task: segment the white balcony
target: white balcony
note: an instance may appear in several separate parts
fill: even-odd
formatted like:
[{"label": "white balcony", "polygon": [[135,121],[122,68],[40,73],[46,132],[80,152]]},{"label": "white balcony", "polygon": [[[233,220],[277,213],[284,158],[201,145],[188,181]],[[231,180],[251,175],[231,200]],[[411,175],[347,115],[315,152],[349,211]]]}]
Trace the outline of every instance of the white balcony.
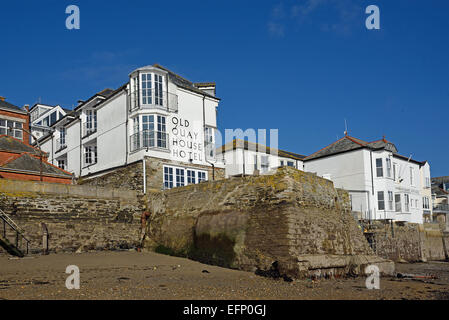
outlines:
[{"label": "white balcony", "polygon": [[130,136],[130,151],[133,152],[137,151],[141,149],[158,149],[169,150],[169,137],[168,133],[151,130],[145,130]]},{"label": "white balcony", "polygon": [[144,93],[140,90],[136,92],[131,93],[130,98],[130,111],[134,111],[140,109],[158,109],[176,113],[178,112],[178,95],[170,93],[165,91],[159,92],[153,89],[145,89]]}]

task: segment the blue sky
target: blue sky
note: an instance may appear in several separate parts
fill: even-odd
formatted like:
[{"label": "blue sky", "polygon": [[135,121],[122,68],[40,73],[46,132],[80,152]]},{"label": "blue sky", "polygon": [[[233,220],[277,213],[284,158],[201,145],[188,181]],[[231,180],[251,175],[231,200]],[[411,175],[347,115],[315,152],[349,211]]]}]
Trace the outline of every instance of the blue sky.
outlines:
[{"label": "blue sky", "polygon": [[[444,0],[369,0],[209,1],[203,0],[179,1],[79,1],[45,0],[39,1],[2,2],[1,6],[0,37],[2,48],[0,52],[0,94],[16,105],[33,104],[40,98],[43,103],[58,104],[70,108],[80,99],[85,99],[106,87],[116,88],[127,81],[127,75],[134,69],[147,64],[159,63],[195,82],[217,81],[217,95],[223,99],[219,109],[219,128],[279,128],[280,148],[308,155],[344,136],[344,118],[348,123],[350,135],[369,141],[385,137],[395,143],[402,154],[430,162],[433,176],[448,175],[449,109],[449,2]],[[368,31],[365,26],[365,8],[371,4],[379,5],[381,13],[381,30]],[[81,30],[65,29],[65,8],[71,4],[79,5],[81,13]]]}]

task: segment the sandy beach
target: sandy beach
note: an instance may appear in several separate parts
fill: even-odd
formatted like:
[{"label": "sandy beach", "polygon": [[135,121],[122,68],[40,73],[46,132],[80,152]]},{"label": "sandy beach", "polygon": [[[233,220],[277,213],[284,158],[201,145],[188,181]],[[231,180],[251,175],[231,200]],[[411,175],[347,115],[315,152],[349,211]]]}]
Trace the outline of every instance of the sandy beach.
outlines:
[{"label": "sandy beach", "polygon": [[[397,271],[402,273],[435,274],[439,279],[431,280],[409,280],[393,278],[381,278],[381,290],[367,290],[365,286],[365,278],[325,280],[316,281],[308,280],[298,280],[291,282],[260,277],[252,273],[233,270],[203,264],[186,259],[151,253],[123,252],[97,252],[81,254],[63,254],[44,256],[33,256],[23,259],[16,259],[4,256],[0,257],[0,299],[5,300],[35,300],[88,300],[92,299],[175,300],[181,299],[198,300],[261,299],[289,300],[332,299],[366,299],[370,300],[395,299],[449,299],[449,262],[440,262],[409,264],[397,264]],[[64,284],[69,275],[64,272],[69,265],[77,265],[80,270],[80,290],[68,290]]]}]

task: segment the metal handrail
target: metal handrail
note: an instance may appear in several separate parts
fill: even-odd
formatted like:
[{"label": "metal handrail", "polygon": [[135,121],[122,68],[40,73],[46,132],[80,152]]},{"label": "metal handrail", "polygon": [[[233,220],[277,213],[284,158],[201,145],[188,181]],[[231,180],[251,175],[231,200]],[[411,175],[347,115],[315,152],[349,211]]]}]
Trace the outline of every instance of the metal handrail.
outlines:
[{"label": "metal handrail", "polygon": [[145,130],[134,134],[130,136],[130,140],[131,152],[136,151],[140,149],[146,148],[153,149],[160,149],[169,150],[169,133],[153,130]]},{"label": "metal handrail", "polygon": [[82,133],[82,137],[85,138],[97,132],[97,123],[95,122],[85,122],[84,124],[83,122]]},{"label": "metal handrail", "polygon": [[29,244],[31,241],[26,238],[24,234],[24,231],[10,218],[4,211],[0,209],[0,219],[3,220],[4,224],[3,233],[4,238],[6,239],[6,231],[5,224],[7,224],[12,230],[16,232],[16,241],[15,246],[16,244],[17,249],[19,249],[19,236],[24,240],[26,241],[26,254],[28,254],[29,250]]},{"label": "metal handrail", "polygon": [[178,112],[178,95],[165,91],[160,91],[152,89],[145,89],[145,96],[142,95],[142,90],[135,91],[130,94],[130,109],[131,111],[139,109],[160,109],[165,110],[169,112]]},{"label": "metal handrail", "polygon": [[59,151],[67,147],[66,140],[64,139],[57,139],[56,142],[56,150]]},{"label": "metal handrail", "polygon": [[449,213],[449,204],[437,204],[439,205],[434,205],[433,208],[433,210],[448,211]]}]

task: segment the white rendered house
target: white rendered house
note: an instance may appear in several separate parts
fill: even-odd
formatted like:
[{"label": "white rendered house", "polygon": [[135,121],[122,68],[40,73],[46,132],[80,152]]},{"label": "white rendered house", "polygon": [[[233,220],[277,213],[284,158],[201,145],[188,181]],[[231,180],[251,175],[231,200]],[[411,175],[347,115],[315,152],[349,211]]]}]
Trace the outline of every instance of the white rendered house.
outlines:
[{"label": "white rendered house", "polygon": [[215,96],[215,83],[203,83],[195,84],[159,65],[138,68],[130,74],[128,82],[116,90],[107,89],[80,103],[72,113],[52,125],[52,133],[41,140],[42,149],[50,154],[49,161],[64,167],[68,171],[85,180],[103,178],[120,169],[140,162],[144,163],[142,175],[147,176],[142,183],[144,192],[148,186],[157,189],[167,189],[212,179],[218,169],[223,171],[224,165],[215,158],[215,131],[217,127],[217,110],[220,99]]},{"label": "white rendered house", "polygon": [[303,170],[303,160],[305,156],[298,154],[277,149],[270,148],[260,144],[237,139],[236,139],[228,143],[217,149],[217,157],[221,157],[225,164],[226,172],[226,177],[245,175],[264,174],[272,174],[276,168],[286,166],[293,167],[299,170]]},{"label": "white rendered house", "polygon": [[428,196],[429,187],[422,182],[430,181],[430,168],[428,162],[421,162],[399,154],[395,145],[384,139],[372,142],[368,142],[348,136],[345,137],[309,156],[304,161],[304,171],[312,172],[322,177],[332,180],[337,188],[343,188],[349,192],[351,199],[352,210],[359,213],[362,220],[389,220],[402,222],[423,223],[424,210],[427,210],[424,198]]},{"label": "white rendered house", "polygon": [[[54,124],[65,116],[70,111],[61,107],[60,105],[53,106],[37,103],[30,110],[30,130],[33,136],[39,139],[47,135],[52,131],[51,127]],[[33,138],[31,138],[31,143],[35,142]]]}]

